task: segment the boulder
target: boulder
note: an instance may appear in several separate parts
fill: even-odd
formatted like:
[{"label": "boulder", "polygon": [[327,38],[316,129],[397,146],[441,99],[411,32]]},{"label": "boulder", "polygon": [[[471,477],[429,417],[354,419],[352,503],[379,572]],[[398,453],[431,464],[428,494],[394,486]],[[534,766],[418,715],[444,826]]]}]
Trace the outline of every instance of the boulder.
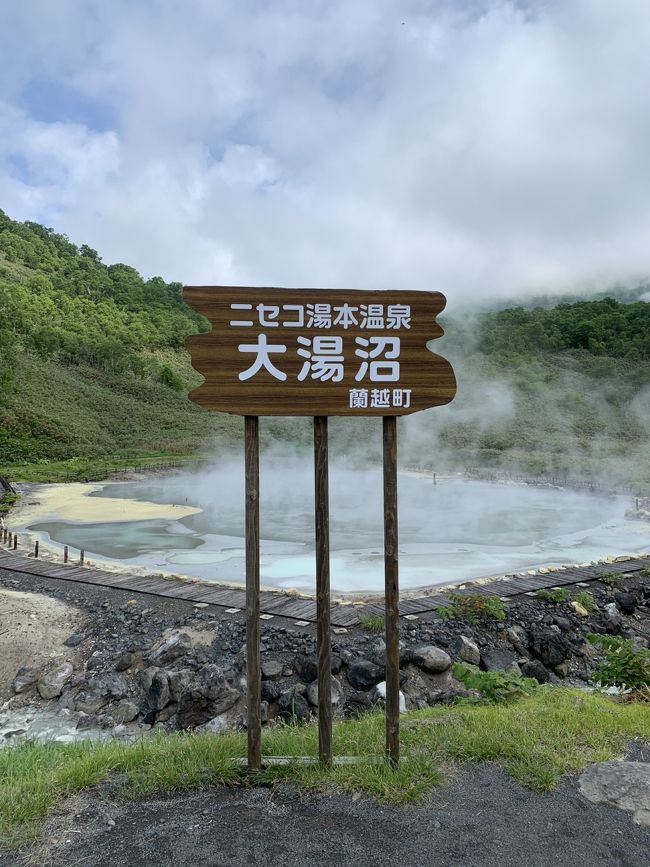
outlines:
[{"label": "boulder", "polygon": [[179,632],[174,632],[167,638],[154,647],[148,654],[148,659],[151,665],[162,666],[188,653],[192,648],[192,641],[190,637],[187,633]]},{"label": "boulder", "polygon": [[261,686],[261,700],[271,703],[277,700],[281,693],[281,689],[278,684],[268,680],[263,680]]},{"label": "boulder", "polygon": [[162,710],[172,699],[169,682],[169,678],[167,672],[163,670],[159,670],[153,676],[150,687],[145,696],[145,701],[148,709],[158,711]]},{"label": "boulder", "polygon": [[31,688],[39,680],[39,673],[36,669],[28,667],[21,667],[15,675],[12,687],[14,694],[20,694]]},{"label": "boulder", "polygon": [[637,605],[637,601],[635,596],[633,593],[621,591],[617,591],[615,594],[616,603],[623,614],[630,615],[634,613]]},{"label": "boulder", "polygon": [[475,642],[463,635],[459,635],[452,643],[450,647],[451,651],[462,660],[475,665],[480,665],[481,657],[480,651]]},{"label": "boulder", "polygon": [[[333,677],[331,677],[331,704],[334,706],[341,706],[343,699],[342,690],[337,680]],[[318,705],[318,681],[315,681],[308,685],[306,694],[309,702],[312,706],[317,707]]]},{"label": "boulder", "polygon": [[94,676],[89,679],[88,686],[91,691],[107,697],[110,699],[121,699],[128,693],[128,684],[123,674],[115,672],[109,672],[104,674]]},{"label": "boulder", "polygon": [[64,645],[68,647],[73,648],[79,646],[83,641],[85,637],[83,633],[74,633],[65,640]]},{"label": "boulder", "polygon": [[349,664],[347,672],[347,678],[352,687],[356,690],[370,689],[385,678],[385,668],[377,665],[369,660],[363,659],[356,659]]},{"label": "boulder", "polygon": [[623,625],[623,618],[616,603],[612,602],[605,605],[604,612],[605,625],[608,631],[609,632],[618,633]]},{"label": "boulder", "polygon": [[517,662],[517,657],[509,650],[498,648],[490,648],[483,651],[481,663],[483,668],[487,671],[496,671],[498,670],[511,671],[518,675],[521,675],[521,671]]},{"label": "boulder", "polygon": [[549,680],[549,673],[543,664],[538,660],[528,660],[520,665],[521,672],[524,677],[530,677],[535,679],[540,683],[547,683]]},{"label": "boulder", "polygon": [[136,659],[136,657],[134,653],[127,651],[120,656],[116,662],[114,667],[117,672],[121,672],[128,669],[132,666]]},{"label": "boulder", "polygon": [[177,716],[179,728],[194,728],[203,724],[233,707],[240,697],[239,691],[235,686],[232,679],[226,677],[216,665],[210,664],[202,668],[182,692],[179,699]]},{"label": "boulder", "polygon": [[534,632],[530,644],[530,649],[536,658],[538,658],[544,665],[553,667],[561,663],[571,655],[571,645],[567,639],[559,633],[547,627],[541,627]]},{"label": "boulder", "polygon": [[316,679],[318,671],[317,662],[317,657],[315,653],[303,654],[296,655],[294,662],[294,668],[300,679],[306,682],[310,682]]},{"label": "boulder", "polygon": [[607,804],[632,813],[632,818],[635,823],[650,828],[650,764],[643,762],[633,762],[613,760],[590,765],[579,778],[579,789],[582,795],[594,804]]},{"label": "boulder", "polygon": [[133,721],[138,716],[139,710],[138,706],[132,702],[122,698],[112,710],[111,714],[116,724],[123,724]]},{"label": "boulder", "polygon": [[168,672],[169,683],[172,699],[177,703],[184,689],[185,689],[189,686],[194,674],[190,669],[182,669]]},{"label": "boulder", "polygon": [[[294,660],[294,668],[296,673],[304,683],[309,683],[317,679],[318,673],[318,665],[316,653],[302,654],[296,656]],[[340,655],[333,652],[330,658],[330,668],[332,675],[340,672],[342,665],[342,660]]]},{"label": "boulder", "polygon": [[450,668],[452,663],[450,656],[442,649],[432,645],[425,645],[413,649],[412,660],[415,665],[424,671],[435,674],[444,672]]},{"label": "boulder", "polygon": [[71,679],[73,671],[73,667],[71,663],[65,662],[43,673],[38,681],[37,687],[38,691],[42,698],[47,699],[51,699],[60,696],[66,683]]},{"label": "boulder", "polygon": [[261,668],[262,678],[265,680],[276,680],[282,676],[283,666],[280,661],[273,659],[266,659],[261,661]]},{"label": "boulder", "polygon": [[277,716],[288,721],[305,721],[309,719],[311,714],[311,709],[308,702],[305,697],[294,690],[288,690],[280,695],[277,705]]}]

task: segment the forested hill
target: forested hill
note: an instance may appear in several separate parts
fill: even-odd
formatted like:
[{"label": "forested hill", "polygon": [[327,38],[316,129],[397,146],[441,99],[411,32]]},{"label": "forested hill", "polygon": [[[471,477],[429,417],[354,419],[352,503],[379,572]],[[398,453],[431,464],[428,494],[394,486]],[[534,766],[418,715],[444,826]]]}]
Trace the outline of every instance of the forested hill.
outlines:
[{"label": "forested hill", "polygon": [[[203,411],[188,402],[186,392],[200,381],[183,348],[184,337],[209,325],[181,301],[181,286],[155,277],[146,281],[128,264],[104,265],[98,253],[34,222],[17,223],[0,210],[0,470],[46,477],[56,461],[82,466],[79,460],[150,454],[188,454],[233,442],[240,436],[240,420]],[[650,303],[603,299],[531,308],[519,307],[484,313],[470,325],[445,317],[446,336],[435,349],[453,359],[459,380],[459,395],[450,406],[408,419],[402,441],[402,456],[411,466],[436,467],[498,466],[537,473],[561,471],[577,475],[608,475],[615,481],[650,480]],[[353,441],[366,456],[378,453],[380,443],[371,421],[338,424],[332,436],[334,450],[351,451]],[[269,418],[263,426],[266,438],[310,442],[309,424]]]}]

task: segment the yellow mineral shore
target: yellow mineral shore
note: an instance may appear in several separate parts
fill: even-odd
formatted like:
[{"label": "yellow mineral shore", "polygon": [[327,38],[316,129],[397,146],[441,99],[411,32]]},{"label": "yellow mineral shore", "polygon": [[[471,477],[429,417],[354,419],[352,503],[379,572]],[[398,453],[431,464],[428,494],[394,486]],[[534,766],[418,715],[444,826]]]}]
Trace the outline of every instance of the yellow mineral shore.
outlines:
[{"label": "yellow mineral shore", "polygon": [[91,494],[105,487],[111,483],[68,483],[64,484],[46,485],[31,490],[11,512],[12,526],[19,528],[50,520],[72,521],[82,523],[134,521],[149,519],[178,519],[198,513],[202,509],[184,504],[159,504],[151,502],[109,497],[92,497]]}]

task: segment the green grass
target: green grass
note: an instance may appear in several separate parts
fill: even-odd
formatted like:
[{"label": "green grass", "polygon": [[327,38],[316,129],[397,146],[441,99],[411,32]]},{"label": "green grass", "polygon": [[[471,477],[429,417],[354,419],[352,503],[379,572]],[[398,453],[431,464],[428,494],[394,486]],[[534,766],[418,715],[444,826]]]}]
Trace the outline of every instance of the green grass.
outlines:
[{"label": "green grass", "polygon": [[[375,714],[334,725],[334,742],[336,754],[368,757],[368,761],[326,769],[296,764],[264,769],[255,779],[247,778],[234,760],[245,755],[246,735],[232,732],[224,735],[182,734],[146,738],[130,743],[24,745],[0,750],[0,838],[8,847],[23,843],[37,836],[40,821],[61,799],[112,778],[121,797],[132,798],[150,794],[223,784],[272,784],[290,779],[306,789],[332,789],[361,792],[397,804],[412,801],[448,778],[454,763],[489,761],[498,763],[517,781],[539,792],[553,788],[565,773],[583,768],[589,762],[605,760],[621,754],[626,741],[637,736],[650,741],[650,716],[645,705],[615,702],[605,696],[561,688],[542,688],[515,704],[442,707],[403,715],[401,729],[402,759],[397,770],[372,759],[383,754],[384,715]],[[315,726],[280,726],[264,732],[263,747],[265,755],[317,756],[317,730]]]},{"label": "green grass", "polygon": [[383,633],[385,629],[385,615],[379,614],[361,614],[359,617],[359,622],[362,628],[373,633]]},{"label": "green grass", "polygon": [[535,595],[542,600],[550,602],[554,604],[561,604],[569,600],[570,596],[569,590],[565,588],[557,588],[553,589],[540,589],[536,591]]},{"label": "green grass", "polygon": [[619,573],[613,572],[603,572],[598,574],[598,580],[605,584],[611,588],[618,586],[622,581],[624,576]]}]

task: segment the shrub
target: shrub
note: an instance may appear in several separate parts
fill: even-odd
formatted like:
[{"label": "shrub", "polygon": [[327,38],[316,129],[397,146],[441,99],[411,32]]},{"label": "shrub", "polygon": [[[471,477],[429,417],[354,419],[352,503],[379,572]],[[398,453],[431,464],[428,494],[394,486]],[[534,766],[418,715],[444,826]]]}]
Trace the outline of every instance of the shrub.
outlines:
[{"label": "shrub", "polygon": [[599,573],[598,578],[601,582],[605,584],[609,587],[613,587],[618,585],[622,581],[623,577],[620,573],[610,572],[605,572],[603,573]]},{"label": "shrub", "polygon": [[541,589],[536,592],[536,596],[545,601],[555,604],[560,604],[568,601],[570,594],[569,590],[565,588],[556,588],[554,589]]},{"label": "shrub", "polygon": [[539,684],[535,679],[518,676],[512,672],[503,670],[483,671],[472,666],[456,662],[453,667],[453,675],[464,684],[467,689],[479,690],[487,701],[498,704],[504,704],[533,693]]},{"label": "shrub", "polygon": [[452,604],[444,607],[440,606],[435,611],[444,619],[455,617],[465,617],[470,623],[475,624],[486,620],[493,619],[501,621],[505,619],[506,615],[504,604],[498,596],[494,595],[486,596],[478,593],[470,594],[450,593],[449,598]]},{"label": "shrub", "polygon": [[592,613],[597,609],[597,605],[592,593],[588,591],[584,591],[576,595],[575,599],[587,612]]},{"label": "shrub", "polygon": [[603,686],[614,686],[625,689],[629,689],[643,697],[650,699],[650,651],[646,648],[636,648],[632,640],[616,636],[610,636],[591,634],[587,637],[591,643],[602,647],[604,654],[604,659],[594,671],[594,676]]}]

